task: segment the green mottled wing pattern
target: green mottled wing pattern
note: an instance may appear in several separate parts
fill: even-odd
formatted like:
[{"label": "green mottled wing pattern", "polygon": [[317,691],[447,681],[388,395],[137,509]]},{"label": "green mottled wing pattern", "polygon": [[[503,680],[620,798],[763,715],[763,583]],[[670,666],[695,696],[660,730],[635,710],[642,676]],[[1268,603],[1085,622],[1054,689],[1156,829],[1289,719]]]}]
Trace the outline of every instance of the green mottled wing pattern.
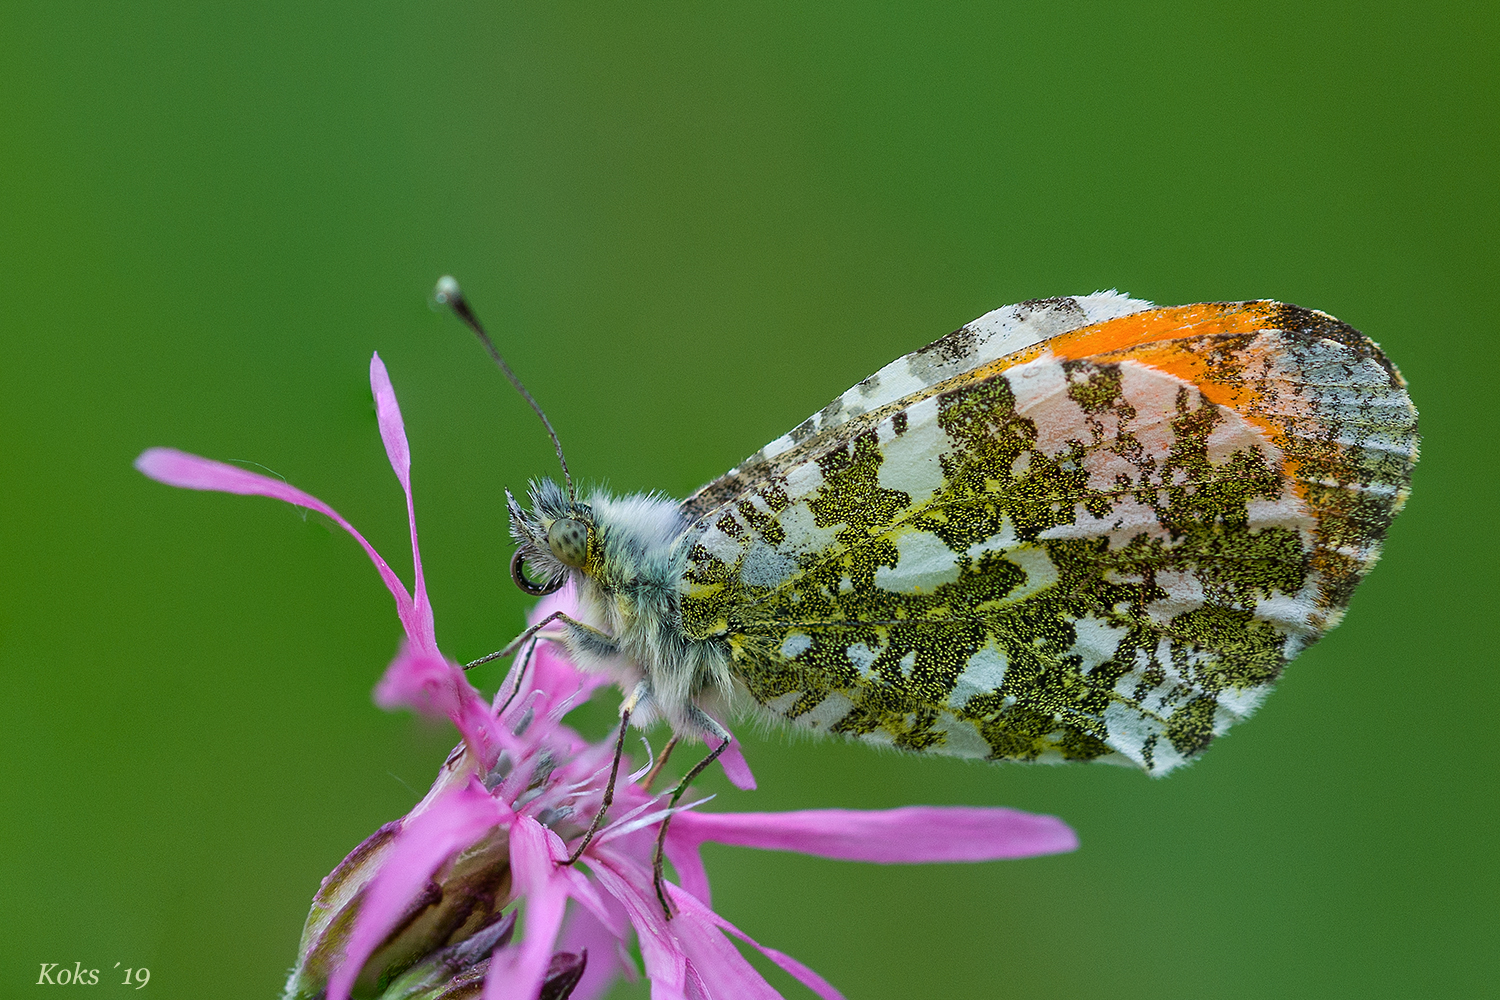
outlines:
[{"label": "green mottled wing pattern", "polygon": [[912,392],[833,419],[773,454],[762,453],[687,502],[696,520],[680,542],[687,550],[679,607],[686,635],[726,643],[736,680],[769,714],[797,725],[918,751],[1001,760],[1111,760],[1161,774],[1190,759],[1262,701],[1287,661],[1336,623],[1404,499],[1417,446],[1416,416],[1399,375],[1368,340],[1327,316],[1270,302],[1136,311],[975,362]]}]

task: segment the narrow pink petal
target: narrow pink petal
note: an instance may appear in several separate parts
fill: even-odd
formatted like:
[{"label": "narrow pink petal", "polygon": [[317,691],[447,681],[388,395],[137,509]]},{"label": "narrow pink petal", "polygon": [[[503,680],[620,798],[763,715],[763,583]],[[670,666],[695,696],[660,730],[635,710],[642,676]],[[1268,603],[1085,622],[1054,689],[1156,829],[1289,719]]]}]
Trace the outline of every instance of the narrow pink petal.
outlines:
[{"label": "narrow pink petal", "polygon": [[624,977],[632,985],[640,980],[640,971],[630,950],[627,943],[619,940],[616,944],[616,956],[622,968]]},{"label": "narrow pink petal", "polygon": [[780,813],[719,813],[683,812],[674,817],[671,833],[692,842],[713,841],[732,845],[791,851],[837,859],[889,863],[968,862],[1017,858],[1071,851],[1078,847],[1076,834],[1058,818],[1003,808],[914,806],[882,811],[828,809]]},{"label": "narrow pink petal", "polygon": [[762,945],[725,922],[723,926],[732,933],[749,943],[769,959],[825,1000],[845,1000],[842,994],[815,971],[792,957],[775,949]]},{"label": "narrow pink petal", "polygon": [[503,820],[501,808],[476,781],[447,793],[421,813],[407,818],[383,867],[370,886],[358,914],[343,960],[330,977],[327,992],[328,1000],[345,1000],[363,965],[385,939],[435,871],[453,854],[477,842],[484,834]]},{"label": "narrow pink petal", "polygon": [[[633,838],[641,831],[657,823],[666,817],[679,811],[690,810],[712,799],[713,795],[693,801],[680,803],[675,807],[664,804],[664,797],[656,797],[651,799],[605,826],[594,840],[598,843],[609,843],[621,838]],[[660,807],[651,809],[652,804]]]},{"label": "narrow pink petal", "polygon": [[520,942],[499,948],[494,952],[485,983],[484,1000],[537,1000],[557,935],[562,923],[567,897],[561,883],[552,883],[527,896],[524,936]]},{"label": "narrow pink petal", "polygon": [[530,816],[520,815],[512,827],[510,845],[512,877],[517,894],[528,896],[539,891],[553,880],[557,873],[547,841],[547,829]]},{"label": "narrow pink petal", "polygon": [[685,981],[674,985],[657,978],[648,977],[650,989],[650,1000],[701,1000],[705,993],[701,987],[690,992]]},{"label": "narrow pink petal", "polygon": [[780,996],[719,929],[720,919],[695,898],[671,886],[668,891],[678,909],[671,923],[672,931],[687,959],[689,974],[696,973],[708,995],[717,1000],[783,1000]]},{"label": "narrow pink petal", "polygon": [[411,597],[387,563],[359,532],[332,508],[320,500],[279,480],[230,465],[169,448],[151,448],[141,454],[134,464],[136,469],[148,477],[172,486],[198,490],[265,496],[315,510],[326,515],[356,539],[373,562],[396,602],[399,616],[409,636],[416,638],[414,628],[418,622]]},{"label": "narrow pink petal", "polygon": [[405,705],[428,717],[447,717],[461,733],[471,752],[486,771],[494,765],[501,750],[516,742],[504,728],[497,724],[487,702],[469,682],[462,669],[437,653],[424,650],[411,643],[403,647],[375,688],[374,697],[377,704],[387,709]]},{"label": "narrow pink petal", "polygon": [[550,839],[556,836],[533,819],[523,815],[512,824],[510,832],[510,862],[516,893],[526,898],[523,934],[516,944],[496,950],[485,985],[484,1000],[536,1000],[562,923],[569,894],[566,873],[578,874],[556,864]]},{"label": "narrow pink petal", "polygon": [[[558,875],[563,880],[570,898],[579,904],[619,939],[625,939],[628,933],[628,919],[610,909],[606,902],[606,898],[581,870],[574,866],[560,865]],[[552,854],[554,861],[564,861],[569,854],[566,850],[557,850],[561,843],[554,833],[548,830],[549,838],[554,841]]]},{"label": "narrow pink petal", "polygon": [[403,487],[409,486],[410,453],[403,420],[386,367],[376,351],[372,356],[370,367],[371,386],[376,405],[379,430],[391,465]]},{"label": "narrow pink petal", "polygon": [[[702,977],[690,961],[686,961],[684,989],[681,1000],[715,1000],[710,990],[704,982]],[[659,1000],[656,990],[653,989],[652,1000]],[[677,1000],[674,996],[671,1000]]]},{"label": "narrow pink petal", "polygon": [[676,835],[676,823],[669,829],[664,852],[676,871],[683,890],[699,899],[706,906],[711,905],[711,892],[708,878],[697,841],[679,839]]},{"label": "narrow pink petal", "polygon": [[755,790],[757,786],[755,779],[745,758],[737,738],[731,738],[730,744],[720,756],[718,760],[730,782],[740,790]]},{"label": "narrow pink petal", "polygon": [[[757,786],[755,779],[743,754],[740,743],[731,732],[729,746],[718,756],[718,761],[731,783],[740,790],[755,790]],[[715,720],[723,727],[723,720],[715,716]],[[728,732],[727,726],[724,731]]]},{"label": "narrow pink petal", "polygon": [[[707,917],[723,929],[754,947],[776,964],[825,1000],[844,1000],[843,995],[816,972],[794,958],[779,951],[760,944],[717,913],[707,910]],[[679,894],[673,894],[674,901],[680,899]]]},{"label": "narrow pink petal", "polygon": [[527,896],[524,936],[520,942],[506,945],[495,949],[485,983],[484,1000],[537,1000],[563,917],[568,896],[560,883],[555,883]]},{"label": "narrow pink petal", "polygon": [[542,883],[530,880],[542,879],[561,883],[568,895],[592,912],[594,916],[621,937],[626,933],[626,924],[610,911],[596,888],[578,867],[559,863],[567,859],[569,852],[560,837],[528,815],[522,815],[512,833],[512,867],[518,893],[536,892]]},{"label": "narrow pink petal", "polygon": [[558,946],[558,950],[576,954],[587,950],[587,963],[584,974],[571,996],[571,1000],[597,1000],[605,994],[624,970],[617,945],[621,941],[605,924],[587,910],[575,905],[569,912]]},{"label": "narrow pink petal", "polygon": [[621,903],[635,929],[647,975],[653,983],[653,998],[659,989],[667,991],[667,995],[679,995],[683,992],[686,958],[670,931],[655,895],[650,871],[623,855],[604,847],[591,847],[587,858],[593,876],[603,889]]},{"label": "narrow pink petal", "polygon": [[569,659],[566,648],[561,643],[542,639],[536,644],[529,669],[531,685],[547,692],[555,699],[560,700],[572,696],[579,705],[588,699],[596,689],[612,683],[611,677],[605,673],[582,671]]},{"label": "narrow pink petal", "polygon": [[410,452],[399,407],[384,364],[376,352],[372,357],[370,368],[371,387],[375,399],[379,429],[390,462],[404,491],[407,506],[414,567],[414,633],[411,639],[427,651],[437,651],[432,609],[427,595],[419,549],[410,476]]}]

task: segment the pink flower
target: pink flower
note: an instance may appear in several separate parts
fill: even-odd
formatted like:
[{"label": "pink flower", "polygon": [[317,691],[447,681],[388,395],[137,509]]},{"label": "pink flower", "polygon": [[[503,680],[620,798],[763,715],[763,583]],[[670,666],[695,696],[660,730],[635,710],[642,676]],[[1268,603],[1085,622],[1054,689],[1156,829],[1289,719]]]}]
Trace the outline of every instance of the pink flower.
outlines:
[{"label": "pink flower", "polygon": [[[708,878],[698,848],[707,841],[878,863],[991,860],[1073,850],[1077,839],[1061,820],[1006,809],[914,807],[883,811],[813,810],[783,813],[707,813],[681,805],[667,833],[666,852],[682,883],[666,885],[675,915],[666,919],[653,888],[652,852],[665,801],[640,783],[647,769],[620,777],[609,816],[575,866],[565,862],[600,806],[614,751],[613,741],[590,743],[563,723],[565,714],[607,680],[575,669],[560,646],[542,639],[525,647],[492,704],[471,686],[462,668],[439,652],[417,542],[407,439],[384,363],[374,356],[370,372],[381,435],[407,502],[416,576],[410,593],[370,544],[331,507],[284,482],[172,449],[150,448],[135,463],[149,477],[179,487],[268,496],[323,512],[355,537],[368,554],[394,597],[407,640],[374,691],[382,707],[401,705],[451,720],[464,739],[440,770],[432,790],[407,816],[378,830],[325,879],[314,901],[286,997],[440,998],[476,995],[481,980],[484,998],[601,997],[618,974],[635,975],[627,945],[636,938],[654,998],[777,998],[730,938],[755,947],[823,998],[841,995],[816,973],[781,952],[760,945],[711,909]],[[735,785],[755,787],[736,743],[720,759]],[[532,621],[556,609],[574,611],[570,587],[539,604]],[[518,936],[515,903],[526,900]]]}]

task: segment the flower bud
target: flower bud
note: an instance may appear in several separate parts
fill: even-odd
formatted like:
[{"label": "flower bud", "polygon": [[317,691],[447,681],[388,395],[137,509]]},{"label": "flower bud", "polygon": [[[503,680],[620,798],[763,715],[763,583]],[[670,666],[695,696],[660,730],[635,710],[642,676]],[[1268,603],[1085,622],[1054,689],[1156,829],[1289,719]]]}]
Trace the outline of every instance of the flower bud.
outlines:
[{"label": "flower bud", "polygon": [[[485,977],[488,971],[489,959],[487,955],[482,961],[456,974],[444,983],[419,992],[395,992],[407,976],[395,981],[379,1000],[479,1000],[483,994]],[[553,955],[543,978],[538,1000],[567,1000],[583,976],[587,962],[587,950],[577,953],[559,952]]]},{"label": "flower bud", "polygon": [[[500,915],[512,899],[508,833],[504,827],[497,827],[475,844],[452,857],[436,873],[383,942],[366,961],[353,986],[353,998],[425,996],[424,991],[444,985],[464,969],[486,962],[494,948],[508,939],[514,920]],[[364,841],[325,878],[315,897],[300,940],[298,961],[288,981],[282,1000],[313,1000],[322,996],[332,971],[342,962],[364,897],[390,855],[405,820],[388,823]],[[456,775],[452,757],[432,793],[436,793]],[[399,977],[405,982],[409,971],[414,975],[398,995],[387,992]]]}]

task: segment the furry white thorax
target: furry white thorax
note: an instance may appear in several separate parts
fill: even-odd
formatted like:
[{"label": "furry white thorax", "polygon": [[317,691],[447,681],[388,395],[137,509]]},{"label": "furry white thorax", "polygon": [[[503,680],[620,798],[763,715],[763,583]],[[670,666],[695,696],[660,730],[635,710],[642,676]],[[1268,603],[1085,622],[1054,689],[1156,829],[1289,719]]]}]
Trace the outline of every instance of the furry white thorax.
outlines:
[{"label": "furry white thorax", "polygon": [[[702,737],[701,711],[719,716],[727,708],[733,685],[726,646],[720,640],[695,640],[684,637],[680,622],[680,578],[687,559],[687,546],[679,545],[688,527],[678,502],[658,494],[634,494],[618,497],[599,491],[584,501],[570,500],[559,485],[548,479],[531,483],[529,512],[511,501],[511,530],[529,565],[546,579],[569,578],[577,591],[579,620],[599,633],[574,626],[564,628],[564,643],[580,668],[608,673],[628,696],[645,681],[645,695],[633,709],[632,721],[644,727],[659,717],[667,721],[678,735]],[[572,517],[589,526],[588,561],[582,569],[565,565],[550,552],[546,541],[552,522],[561,517]]]}]

